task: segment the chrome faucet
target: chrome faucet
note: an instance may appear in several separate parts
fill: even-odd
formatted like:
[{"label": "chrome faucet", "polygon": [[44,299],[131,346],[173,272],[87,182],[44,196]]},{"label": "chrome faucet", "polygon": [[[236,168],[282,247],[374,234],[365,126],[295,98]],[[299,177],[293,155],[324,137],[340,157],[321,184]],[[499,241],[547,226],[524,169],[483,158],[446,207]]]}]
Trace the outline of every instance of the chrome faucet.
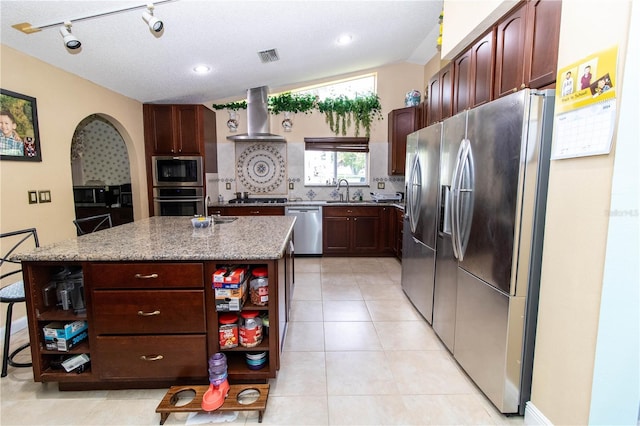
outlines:
[{"label": "chrome faucet", "polygon": [[345,179],[343,178],[339,180],[338,181],[336,189],[337,190],[339,190],[341,186],[341,182],[343,182],[344,181],[346,185],[346,201],[349,202],[350,202],[349,186],[349,182]]}]

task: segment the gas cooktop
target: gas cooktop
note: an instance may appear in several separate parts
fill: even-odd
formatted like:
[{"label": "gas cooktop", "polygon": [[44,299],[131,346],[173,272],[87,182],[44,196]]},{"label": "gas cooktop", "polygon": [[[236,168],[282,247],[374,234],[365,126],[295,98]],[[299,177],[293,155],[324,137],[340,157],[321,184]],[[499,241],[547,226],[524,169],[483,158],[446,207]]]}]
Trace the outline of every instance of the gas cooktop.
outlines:
[{"label": "gas cooktop", "polygon": [[286,198],[236,198],[229,200],[229,204],[247,204],[252,203],[273,204],[280,204],[285,203],[289,200]]}]

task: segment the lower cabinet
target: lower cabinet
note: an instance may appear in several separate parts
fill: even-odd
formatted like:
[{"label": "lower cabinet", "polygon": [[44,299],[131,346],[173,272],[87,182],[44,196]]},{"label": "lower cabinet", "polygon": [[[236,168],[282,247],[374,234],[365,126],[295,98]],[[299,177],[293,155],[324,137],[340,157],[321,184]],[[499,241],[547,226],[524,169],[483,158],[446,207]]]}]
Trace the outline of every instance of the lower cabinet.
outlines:
[{"label": "lower cabinet", "polygon": [[[287,315],[293,289],[293,255],[275,260],[250,260],[181,262],[23,262],[27,311],[34,379],[38,382],[58,382],[60,390],[107,389],[161,387],[183,383],[204,384],[209,383],[208,358],[220,350],[227,355],[229,381],[263,383],[275,377],[280,364],[280,352],[287,324]],[[265,306],[256,306],[249,296],[240,311],[252,310],[269,319],[271,326],[260,344],[254,347],[241,347],[221,350],[219,340],[219,314],[212,282],[213,274],[218,268],[233,265],[246,265],[250,268],[262,267],[267,269],[269,301]],[[45,328],[84,324],[88,327],[67,341],[73,346],[65,351],[56,350],[45,335]],[[249,368],[245,355],[254,351],[267,352],[268,362],[258,370]],[[61,362],[83,355],[91,360],[78,371],[66,371]],[[60,304],[60,290],[68,290],[70,303]],[[73,272],[64,279],[62,272]]]},{"label": "lower cabinet", "polygon": [[120,336],[100,335],[95,338],[95,352],[98,359],[97,373],[101,380],[125,380],[136,379],[153,380],[164,379],[172,381],[183,381],[186,377],[199,381],[208,376],[207,345],[207,338],[205,333],[198,335],[162,335]]},{"label": "lower cabinet", "polygon": [[340,255],[363,256],[379,254],[382,252],[380,225],[380,208],[373,206],[346,207],[340,206],[323,207],[323,255]]}]

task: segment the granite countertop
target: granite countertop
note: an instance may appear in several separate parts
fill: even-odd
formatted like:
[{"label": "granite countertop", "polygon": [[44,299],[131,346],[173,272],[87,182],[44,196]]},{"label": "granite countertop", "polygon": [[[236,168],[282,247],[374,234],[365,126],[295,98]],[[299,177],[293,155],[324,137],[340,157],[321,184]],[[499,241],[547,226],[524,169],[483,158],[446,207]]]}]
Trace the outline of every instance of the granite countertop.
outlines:
[{"label": "granite countertop", "polygon": [[30,252],[13,255],[15,259],[23,261],[181,261],[276,259],[283,257],[288,242],[292,235],[295,218],[284,216],[241,216],[232,222],[216,224],[212,227],[201,229],[194,229],[191,224],[190,217],[160,217],[156,216],[37,248]]},{"label": "granite countertop", "polygon": [[350,201],[352,202],[329,200],[298,200],[296,201],[290,200],[284,203],[230,203],[226,202],[222,203],[213,202],[208,204],[207,207],[226,207],[261,206],[269,206],[273,207],[284,206],[350,206],[390,206],[399,208],[403,210],[405,209],[404,203],[393,201],[389,201],[377,202],[372,200],[364,201]]}]

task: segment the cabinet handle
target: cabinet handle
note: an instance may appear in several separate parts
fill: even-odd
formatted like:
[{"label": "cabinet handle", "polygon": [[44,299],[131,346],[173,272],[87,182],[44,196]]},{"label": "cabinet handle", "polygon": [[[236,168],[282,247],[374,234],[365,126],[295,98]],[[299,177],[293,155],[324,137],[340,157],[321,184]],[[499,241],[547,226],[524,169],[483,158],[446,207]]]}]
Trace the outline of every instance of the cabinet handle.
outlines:
[{"label": "cabinet handle", "polygon": [[357,218],[352,219],[355,221],[357,221]]},{"label": "cabinet handle", "polygon": [[146,275],[141,274],[137,273],[139,274],[135,274],[135,278],[140,279],[153,279],[158,278],[158,274],[156,273],[154,273]]},{"label": "cabinet handle", "polygon": [[155,316],[160,315],[160,311],[158,310],[156,310],[152,312],[148,312],[138,311],[138,316],[144,316],[142,317],[149,316]]},{"label": "cabinet handle", "polygon": [[351,210],[347,210],[347,213],[353,213],[353,211]]},{"label": "cabinet handle", "polygon": [[260,214],[260,211],[250,211],[250,214]]},{"label": "cabinet handle", "polygon": [[144,361],[156,361],[161,360],[163,359],[163,355],[144,355],[140,356],[140,359]]}]

